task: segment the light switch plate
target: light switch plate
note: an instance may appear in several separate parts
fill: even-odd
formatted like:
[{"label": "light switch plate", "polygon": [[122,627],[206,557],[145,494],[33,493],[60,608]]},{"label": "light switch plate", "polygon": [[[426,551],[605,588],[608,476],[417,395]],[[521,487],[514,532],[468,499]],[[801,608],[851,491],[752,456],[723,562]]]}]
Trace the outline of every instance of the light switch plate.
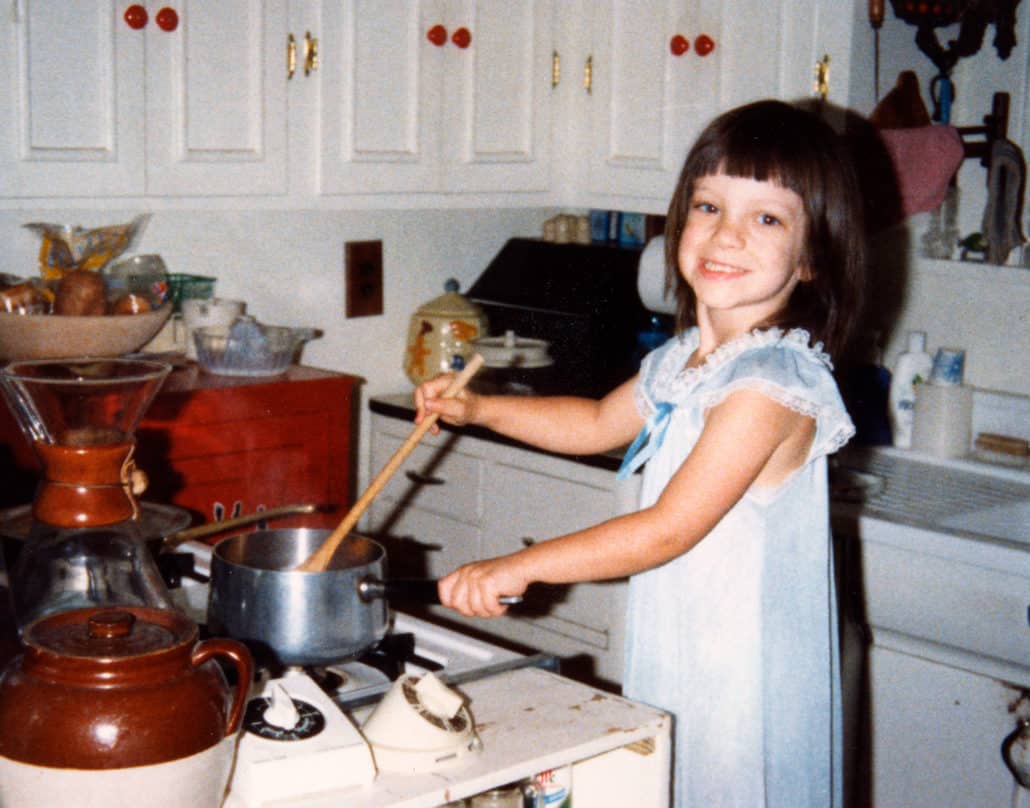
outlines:
[{"label": "light switch plate", "polygon": [[382,241],[367,241],[345,242],[344,249],[345,275],[345,317],[350,318],[383,315],[383,280]]}]

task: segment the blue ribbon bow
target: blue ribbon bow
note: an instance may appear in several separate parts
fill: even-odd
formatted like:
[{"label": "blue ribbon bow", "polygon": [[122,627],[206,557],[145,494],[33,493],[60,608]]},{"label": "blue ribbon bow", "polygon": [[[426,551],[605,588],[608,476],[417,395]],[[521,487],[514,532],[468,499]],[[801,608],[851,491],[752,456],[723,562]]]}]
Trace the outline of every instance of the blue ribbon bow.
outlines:
[{"label": "blue ribbon bow", "polygon": [[671,415],[675,408],[673,404],[666,402],[661,402],[656,405],[655,411],[642,428],[627,451],[617,473],[617,480],[622,480],[627,478],[656,453],[662,444],[671,419]]}]

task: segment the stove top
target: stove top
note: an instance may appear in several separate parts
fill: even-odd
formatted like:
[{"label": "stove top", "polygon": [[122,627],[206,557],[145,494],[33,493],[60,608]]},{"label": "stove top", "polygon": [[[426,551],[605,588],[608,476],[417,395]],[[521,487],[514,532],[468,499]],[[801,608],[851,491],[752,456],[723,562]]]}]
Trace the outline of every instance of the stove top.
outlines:
[{"label": "stove top", "polygon": [[[392,611],[387,635],[359,658],[320,668],[307,668],[303,671],[341,708],[349,710],[377,702],[401,675],[432,672],[446,684],[457,684],[512,669],[531,666],[558,671],[558,658],[548,654],[522,654],[406,613]],[[199,624],[205,624],[208,592],[206,569],[201,561],[190,574],[183,574],[171,590],[174,602]],[[266,680],[283,676],[284,670],[266,671],[260,673]],[[193,542],[188,542],[178,548],[188,552]],[[202,560],[205,547],[196,554]]]}]

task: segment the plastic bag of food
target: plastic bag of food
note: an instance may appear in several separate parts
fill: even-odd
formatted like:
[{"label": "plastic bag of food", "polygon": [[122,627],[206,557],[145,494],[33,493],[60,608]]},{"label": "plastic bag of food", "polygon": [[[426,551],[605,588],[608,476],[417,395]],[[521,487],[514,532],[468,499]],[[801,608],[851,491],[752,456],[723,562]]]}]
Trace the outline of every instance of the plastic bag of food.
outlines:
[{"label": "plastic bag of food", "polygon": [[137,243],[151,214],[141,214],[128,223],[88,229],[77,226],[47,223],[28,223],[23,226],[40,234],[39,269],[41,278],[48,287],[53,287],[68,273],[80,270],[98,271]]}]

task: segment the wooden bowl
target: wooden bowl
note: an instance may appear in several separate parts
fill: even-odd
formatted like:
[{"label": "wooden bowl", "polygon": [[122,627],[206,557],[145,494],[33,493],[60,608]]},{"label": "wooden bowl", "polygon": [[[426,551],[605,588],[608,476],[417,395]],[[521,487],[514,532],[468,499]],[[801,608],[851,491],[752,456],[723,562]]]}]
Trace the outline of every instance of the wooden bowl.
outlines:
[{"label": "wooden bowl", "polygon": [[171,315],[172,303],[167,303],[157,310],[136,314],[98,316],[28,315],[0,312],[0,360],[25,360],[59,358],[78,356],[112,357],[136,351],[152,339]]}]

